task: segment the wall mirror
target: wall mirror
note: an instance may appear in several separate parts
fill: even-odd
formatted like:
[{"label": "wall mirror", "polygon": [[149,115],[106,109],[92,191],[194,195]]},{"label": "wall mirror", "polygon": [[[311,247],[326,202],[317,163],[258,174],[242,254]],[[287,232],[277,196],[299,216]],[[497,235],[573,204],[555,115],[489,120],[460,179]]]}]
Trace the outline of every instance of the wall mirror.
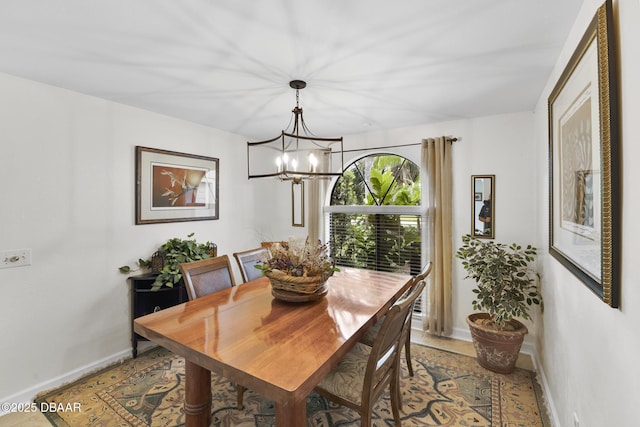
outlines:
[{"label": "wall mirror", "polygon": [[472,175],[471,180],[472,194],[471,192],[472,220],[472,236],[479,238],[488,238],[493,239],[495,236],[495,219],[494,215],[495,203],[495,193],[494,189],[495,183],[495,175]]},{"label": "wall mirror", "polygon": [[305,203],[304,198],[304,181],[300,180],[292,180],[292,226],[297,227],[304,227],[304,219],[305,215],[304,206]]}]

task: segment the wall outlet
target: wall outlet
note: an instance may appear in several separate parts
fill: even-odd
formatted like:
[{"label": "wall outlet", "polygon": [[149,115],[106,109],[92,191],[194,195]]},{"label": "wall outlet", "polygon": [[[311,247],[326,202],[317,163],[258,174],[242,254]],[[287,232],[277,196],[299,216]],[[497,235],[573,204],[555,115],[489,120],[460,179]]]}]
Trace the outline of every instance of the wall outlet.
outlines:
[{"label": "wall outlet", "polygon": [[576,412],[574,412],[573,415],[573,427],[580,427],[580,422],[578,416]]},{"label": "wall outlet", "polygon": [[22,249],[20,250],[12,250],[4,251],[0,252],[0,268],[7,268],[14,267],[31,265],[31,249]]}]

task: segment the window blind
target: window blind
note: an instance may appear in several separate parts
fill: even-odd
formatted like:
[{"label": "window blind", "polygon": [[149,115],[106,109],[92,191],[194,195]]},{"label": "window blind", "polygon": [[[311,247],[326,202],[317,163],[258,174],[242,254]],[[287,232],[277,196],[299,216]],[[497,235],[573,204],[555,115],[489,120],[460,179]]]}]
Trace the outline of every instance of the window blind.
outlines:
[{"label": "window blind", "polygon": [[[422,269],[421,254],[421,216],[408,214],[342,213],[329,213],[330,254],[337,266],[343,266],[408,274],[414,276],[420,273]],[[414,311],[421,312],[422,306],[419,299],[414,307]]]}]

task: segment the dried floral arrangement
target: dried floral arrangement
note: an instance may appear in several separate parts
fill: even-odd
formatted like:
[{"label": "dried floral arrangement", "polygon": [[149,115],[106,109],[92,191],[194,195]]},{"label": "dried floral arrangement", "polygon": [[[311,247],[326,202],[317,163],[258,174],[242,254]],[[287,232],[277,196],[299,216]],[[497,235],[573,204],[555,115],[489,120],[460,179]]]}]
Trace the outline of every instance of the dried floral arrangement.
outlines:
[{"label": "dried floral arrangement", "polygon": [[272,255],[261,264],[257,264],[256,268],[260,269],[264,273],[277,270],[294,277],[313,277],[322,276],[327,277],[331,276],[333,272],[340,271],[334,265],[328,254],[327,245],[320,242],[311,242],[307,239],[290,239],[286,244],[276,243],[270,249]]}]

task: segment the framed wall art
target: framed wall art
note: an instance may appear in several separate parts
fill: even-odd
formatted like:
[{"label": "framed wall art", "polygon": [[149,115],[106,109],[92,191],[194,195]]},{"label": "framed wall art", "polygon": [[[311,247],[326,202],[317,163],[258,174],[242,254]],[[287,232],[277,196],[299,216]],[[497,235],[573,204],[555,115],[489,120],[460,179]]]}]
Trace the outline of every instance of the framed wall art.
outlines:
[{"label": "framed wall art", "polygon": [[471,175],[471,182],[472,201],[471,218],[471,235],[476,238],[486,238],[491,239],[495,238],[495,175]]},{"label": "framed wall art", "polygon": [[610,306],[619,307],[619,230],[620,222],[617,93],[616,48],[613,37],[611,0],[607,0],[598,10],[549,97],[549,106],[550,214],[550,253]]},{"label": "framed wall art", "polygon": [[219,208],[218,195],[219,160],[215,158],[144,147],[136,146],[136,224],[145,224],[218,219]]}]

